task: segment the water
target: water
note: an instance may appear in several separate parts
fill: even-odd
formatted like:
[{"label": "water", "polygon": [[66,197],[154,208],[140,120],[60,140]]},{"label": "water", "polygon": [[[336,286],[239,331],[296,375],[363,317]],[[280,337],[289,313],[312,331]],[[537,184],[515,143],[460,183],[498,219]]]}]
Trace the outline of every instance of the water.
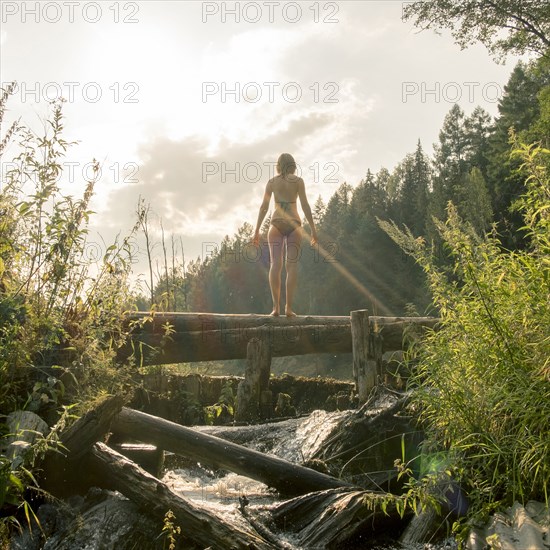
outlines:
[{"label": "water", "polygon": [[[351,415],[355,411],[329,412],[319,410],[313,412],[307,417],[253,426],[235,427],[196,427],[199,431],[220,437],[259,451],[279,457],[295,463],[302,463],[312,458],[320,447],[325,443],[338,423],[347,416]],[[239,497],[246,495],[250,509],[256,514],[254,508],[279,502],[280,498],[277,492],[262,483],[234,473],[215,472],[203,466],[191,465],[167,470],[163,480],[172,490],[206,508],[236,527],[246,528],[249,524],[239,509]],[[372,550],[457,550],[456,542],[451,539],[434,545],[430,544],[411,546],[405,549],[396,543],[385,546],[380,546]],[[291,549],[300,550],[300,546],[291,534],[277,533],[277,537]]]},{"label": "water", "polygon": [[[249,448],[297,463],[310,459],[327,438],[342,417],[348,415],[349,411],[328,413],[320,410],[313,412],[307,417],[246,427],[199,427],[200,431],[242,444]],[[163,480],[171,489],[185,497],[211,507],[234,507],[239,504],[239,497],[245,494],[251,505],[269,504],[279,500],[277,493],[269,488],[265,484],[231,472],[220,474],[201,466],[195,465],[166,471]]]}]

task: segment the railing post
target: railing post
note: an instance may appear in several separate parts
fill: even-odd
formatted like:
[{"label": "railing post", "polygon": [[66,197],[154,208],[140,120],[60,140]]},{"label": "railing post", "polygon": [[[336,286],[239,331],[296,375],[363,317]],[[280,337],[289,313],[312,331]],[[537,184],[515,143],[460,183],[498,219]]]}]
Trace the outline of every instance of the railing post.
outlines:
[{"label": "railing post", "polygon": [[351,328],[352,342],[353,364],[353,373],[360,405],[367,400],[372,389],[376,386],[377,380],[377,362],[374,356],[374,347],[371,341],[371,329],[369,320],[368,309],[351,311]]},{"label": "railing post", "polygon": [[[265,386],[269,383],[271,356],[270,344],[268,340],[254,337],[248,342],[247,349],[247,356],[244,380],[240,382],[237,391],[235,416],[235,420],[242,422],[258,420],[260,416],[260,400],[263,392],[269,389]],[[262,408],[267,408],[265,401]],[[268,397],[264,394],[264,400]]]}]

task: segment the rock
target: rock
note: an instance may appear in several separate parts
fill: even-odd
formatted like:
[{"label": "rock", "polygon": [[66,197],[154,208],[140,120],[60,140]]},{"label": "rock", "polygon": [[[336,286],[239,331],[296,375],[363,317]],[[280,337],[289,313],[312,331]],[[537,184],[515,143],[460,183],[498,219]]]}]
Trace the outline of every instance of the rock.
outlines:
[{"label": "rock", "polygon": [[41,435],[45,435],[49,430],[47,423],[43,419],[33,412],[19,410],[13,412],[8,415],[6,422],[8,433],[7,443],[8,445],[17,440],[25,441],[31,444]]},{"label": "rock", "polygon": [[466,546],[467,550],[485,550],[486,548],[498,550],[550,550],[550,510],[541,502],[529,501],[525,507],[516,501],[505,513],[501,512],[495,513],[484,528],[473,529],[469,536]]},{"label": "rock", "polygon": [[36,439],[45,435],[49,432],[49,427],[45,421],[36,414],[32,412],[19,410],[9,414],[6,421],[8,431],[8,435],[5,442],[6,446],[5,454],[12,462],[12,467],[16,468],[24,462],[27,453]]},{"label": "rock", "polygon": [[75,499],[57,504],[43,504],[38,510],[37,515],[44,531],[45,539],[36,523],[31,533],[28,528],[12,540],[10,550],[100,550],[127,550],[139,548],[141,550],[160,550],[164,548],[165,537],[160,536],[163,525],[150,519],[138,511],[137,506],[118,493],[92,488],[84,498]]}]

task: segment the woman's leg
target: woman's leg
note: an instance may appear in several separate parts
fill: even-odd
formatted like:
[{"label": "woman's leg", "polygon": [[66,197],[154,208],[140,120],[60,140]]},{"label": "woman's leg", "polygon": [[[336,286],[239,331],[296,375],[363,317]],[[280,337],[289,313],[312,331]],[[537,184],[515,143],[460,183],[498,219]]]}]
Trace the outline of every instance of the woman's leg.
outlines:
[{"label": "woman's leg", "polygon": [[301,256],[302,228],[299,227],[287,236],[286,245],[286,269],[287,273],[286,282],[286,302],[285,313],[288,317],[297,315],[293,312],[292,307],[294,296],[297,284],[298,268],[298,263]]},{"label": "woman's leg", "polygon": [[270,260],[269,281],[273,302],[273,310],[271,314],[277,316],[280,312],[281,277],[283,262],[283,236],[277,228],[271,225],[268,234],[268,242],[270,254]]}]

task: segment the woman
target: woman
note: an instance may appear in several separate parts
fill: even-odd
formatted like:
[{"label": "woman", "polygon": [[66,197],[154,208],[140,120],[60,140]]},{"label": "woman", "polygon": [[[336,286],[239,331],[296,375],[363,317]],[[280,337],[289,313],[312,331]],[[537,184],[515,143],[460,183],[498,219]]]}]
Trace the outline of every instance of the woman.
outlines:
[{"label": "woman", "polygon": [[296,316],[292,309],[292,304],[297,283],[297,273],[302,237],[302,231],[300,217],[297,209],[296,198],[299,197],[302,209],[311,229],[311,246],[317,244],[317,235],[306,193],[303,179],[295,175],[296,163],[293,157],[287,153],[282,153],[277,162],[277,171],[278,175],[268,181],[260,208],[253,243],[259,247],[259,230],[268,211],[271,195],[275,195],[275,208],[268,233],[268,240],[271,262],[269,274],[269,280],[273,303],[273,310],[270,315],[278,316],[280,312],[281,278],[283,263],[283,249],[286,242],[286,302],[285,313],[287,317]]}]

